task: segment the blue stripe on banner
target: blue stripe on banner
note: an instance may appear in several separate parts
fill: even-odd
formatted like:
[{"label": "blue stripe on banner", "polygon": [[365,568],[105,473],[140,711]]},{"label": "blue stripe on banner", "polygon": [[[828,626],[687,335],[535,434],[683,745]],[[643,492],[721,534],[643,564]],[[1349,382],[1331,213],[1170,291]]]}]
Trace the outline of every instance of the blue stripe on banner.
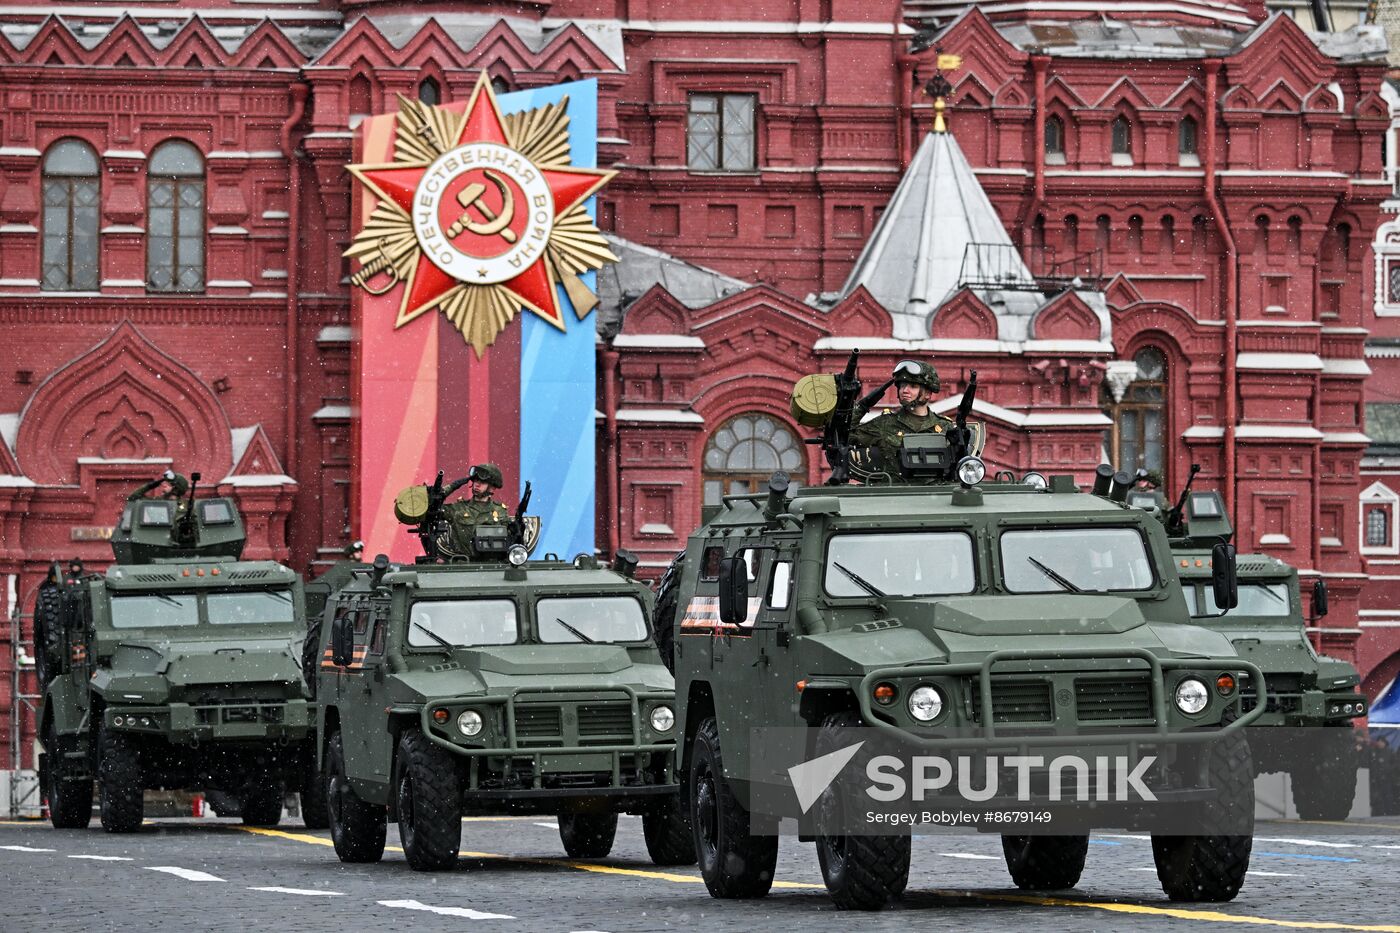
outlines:
[{"label": "blue stripe on banner", "polygon": [[[522,313],[520,460],[520,486],[530,479],[535,490],[530,511],[542,517],[542,532],[536,555],[553,552],[567,559],[580,552],[594,553],[595,493],[596,330],[593,314],[580,322],[561,287],[559,293],[567,330],[563,333],[534,314]],[[573,164],[582,167],[596,166],[597,81],[586,80],[500,96],[504,113],[543,106],[568,96],[569,131]],[[592,289],[596,275],[589,272],[582,280]],[[588,210],[596,218],[596,199],[589,199]]]}]

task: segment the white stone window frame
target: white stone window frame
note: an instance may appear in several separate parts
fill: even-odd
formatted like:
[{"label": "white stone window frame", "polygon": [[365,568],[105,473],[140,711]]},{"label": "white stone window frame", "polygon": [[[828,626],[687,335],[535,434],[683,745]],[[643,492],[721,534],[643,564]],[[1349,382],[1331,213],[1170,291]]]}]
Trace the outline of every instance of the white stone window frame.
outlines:
[{"label": "white stone window frame", "polygon": [[[1400,495],[1378,480],[1360,494],[1360,513],[1358,521],[1359,540],[1361,544],[1360,552],[1364,555],[1400,555],[1400,535],[1397,535],[1396,519],[1400,509]],[[1367,509],[1381,505],[1387,509],[1389,514],[1388,529],[1389,542],[1383,546],[1367,546],[1366,527]]]}]

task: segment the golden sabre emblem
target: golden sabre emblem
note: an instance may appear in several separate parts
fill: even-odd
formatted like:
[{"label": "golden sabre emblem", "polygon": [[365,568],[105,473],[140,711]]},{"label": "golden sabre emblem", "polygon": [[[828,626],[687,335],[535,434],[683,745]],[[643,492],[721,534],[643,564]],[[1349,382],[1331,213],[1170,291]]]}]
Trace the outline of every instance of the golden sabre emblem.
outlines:
[{"label": "golden sabre emblem", "polygon": [[[518,237],[509,227],[513,219],[515,206],[513,193],[501,177],[490,169],[486,169],[484,173],[487,179],[495,184],[502,197],[503,205],[499,217],[480,199],[485,190],[485,184],[474,183],[461,190],[456,196],[463,209],[462,213],[446,231],[447,239],[453,239],[466,230],[482,236],[498,234],[509,243],[514,243]],[[473,220],[469,212],[473,206],[487,219],[488,223],[480,223]]]}]

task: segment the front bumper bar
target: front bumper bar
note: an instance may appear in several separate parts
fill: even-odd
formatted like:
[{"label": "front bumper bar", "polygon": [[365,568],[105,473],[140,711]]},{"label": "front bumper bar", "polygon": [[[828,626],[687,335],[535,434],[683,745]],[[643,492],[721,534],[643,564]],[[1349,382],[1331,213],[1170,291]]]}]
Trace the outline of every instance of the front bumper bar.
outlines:
[{"label": "front bumper bar", "polygon": [[[1247,672],[1261,700],[1267,700],[1264,675],[1257,665],[1237,658],[1221,664],[1210,659],[1188,658],[1161,658],[1144,648],[1107,649],[1005,649],[992,652],[979,662],[944,663],[881,668],[864,675],[856,694],[864,722],[923,748],[964,748],[974,745],[1014,746],[1020,748],[1077,745],[1108,746],[1210,742],[1250,725],[1264,713],[1264,701],[1218,729],[1169,729],[1165,672],[1182,669],[1205,672]],[[1148,665],[1154,728],[1150,731],[1109,730],[1089,732],[998,736],[994,713],[992,671],[996,664],[1024,662],[1054,662],[1084,660],[1105,661],[1139,659]],[[967,676],[975,674],[983,712],[978,735],[923,736],[876,716],[871,700],[873,685],[882,680]],[[1095,730],[1103,730],[1103,724],[1094,724]]]}]

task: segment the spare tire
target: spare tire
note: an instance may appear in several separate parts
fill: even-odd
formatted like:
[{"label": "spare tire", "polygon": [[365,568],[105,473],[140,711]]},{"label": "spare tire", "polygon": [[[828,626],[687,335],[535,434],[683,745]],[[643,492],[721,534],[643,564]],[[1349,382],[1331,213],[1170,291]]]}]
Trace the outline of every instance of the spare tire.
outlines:
[{"label": "spare tire", "polygon": [[685,551],[681,551],[673,560],[660,580],[653,616],[653,626],[656,643],[664,664],[673,675],[675,670],[674,653],[675,628],[677,621],[678,595],[684,569]]}]

